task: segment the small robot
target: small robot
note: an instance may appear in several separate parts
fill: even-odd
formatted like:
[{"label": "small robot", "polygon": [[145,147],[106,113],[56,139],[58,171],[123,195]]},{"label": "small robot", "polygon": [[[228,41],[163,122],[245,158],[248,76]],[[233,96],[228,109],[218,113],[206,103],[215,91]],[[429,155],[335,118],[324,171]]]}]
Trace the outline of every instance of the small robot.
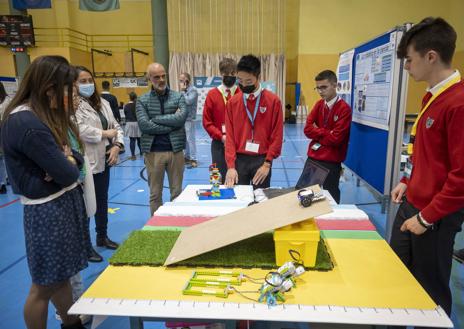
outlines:
[{"label": "small robot", "polygon": [[[304,266],[300,265],[295,266],[295,263],[290,261],[283,264],[277,271],[281,276],[283,278],[284,284],[281,285],[285,287],[285,288],[289,287],[290,288],[284,291],[284,292],[289,291],[292,287],[296,287],[295,278],[303,274],[305,271]],[[290,283],[285,283],[286,281],[290,281]]]},{"label": "small robot", "polygon": [[301,275],[306,271],[303,266],[295,262],[289,261],[284,264],[275,272],[271,272],[266,276],[265,281],[259,290],[260,296],[258,300],[259,302],[266,301],[268,306],[273,306],[277,304],[277,301],[284,302],[285,300],[284,293],[290,291],[294,287],[296,287],[295,279]]},{"label": "small robot", "polygon": [[267,301],[266,302],[268,306],[272,306],[276,305],[278,300],[284,303],[285,299],[281,290],[283,282],[282,278],[280,274],[276,272],[271,272],[266,276],[265,281],[259,290],[260,295],[258,299],[259,302]]}]

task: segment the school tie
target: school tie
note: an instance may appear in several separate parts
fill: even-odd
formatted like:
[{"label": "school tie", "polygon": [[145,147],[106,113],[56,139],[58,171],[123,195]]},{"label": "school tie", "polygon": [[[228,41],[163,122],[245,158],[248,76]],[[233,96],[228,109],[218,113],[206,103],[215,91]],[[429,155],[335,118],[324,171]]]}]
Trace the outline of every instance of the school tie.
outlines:
[{"label": "school tie", "polygon": [[253,102],[255,98],[254,94],[250,94],[248,98],[249,101],[252,102]]},{"label": "school tie", "polygon": [[226,90],[226,101],[229,101],[231,97],[231,93],[230,89],[226,89],[225,92]]}]

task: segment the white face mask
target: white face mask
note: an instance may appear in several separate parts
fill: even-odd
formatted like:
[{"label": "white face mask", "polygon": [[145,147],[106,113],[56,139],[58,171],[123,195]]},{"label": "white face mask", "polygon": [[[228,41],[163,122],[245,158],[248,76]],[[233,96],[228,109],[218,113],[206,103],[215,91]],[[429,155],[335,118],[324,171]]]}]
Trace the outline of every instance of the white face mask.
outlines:
[{"label": "white face mask", "polygon": [[91,83],[87,84],[79,84],[79,94],[84,97],[88,98],[92,96],[93,95],[95,91],[95,87],[94,83]]}]

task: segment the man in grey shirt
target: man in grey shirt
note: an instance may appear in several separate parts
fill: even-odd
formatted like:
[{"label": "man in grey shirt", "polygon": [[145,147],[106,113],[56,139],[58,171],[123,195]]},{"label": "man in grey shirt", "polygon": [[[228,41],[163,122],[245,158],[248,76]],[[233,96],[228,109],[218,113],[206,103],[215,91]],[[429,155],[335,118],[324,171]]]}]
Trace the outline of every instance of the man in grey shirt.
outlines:
[{"label": "man in grey shirt", "polygon": [[193,87],[191,77],[189,73],[182,73],[179,78],[179,84],[180,90],[184,97],[188,113],[187,118],[185,123],[186,139],[186,146],[184,154],[185,156],[185,163],[193,168],[197,167],[196,145],[195,142],[195,123],[197,107],[198,93],[195,87]]}]

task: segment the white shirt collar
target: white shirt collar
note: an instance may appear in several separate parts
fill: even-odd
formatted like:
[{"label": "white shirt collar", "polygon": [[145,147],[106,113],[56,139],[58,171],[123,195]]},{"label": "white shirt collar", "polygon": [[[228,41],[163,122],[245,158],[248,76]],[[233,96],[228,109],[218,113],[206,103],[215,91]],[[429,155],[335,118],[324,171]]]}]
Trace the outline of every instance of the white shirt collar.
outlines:
[{"label": "white shirt collar", "polygon": [[325,103],[331,111],[331,109],[332,109],[334,105],[339,99],[338,94],[337,96],[333,98],[333,99],[328,102],[326,101]]},{"label": "white shirt collar", "polygon": [[460,77],[460,74],[458,70],[455,70],[455,72],[449,76],[449,77],[435,85],[434,87],[425,89],[428,90],[426,91],[432,93],[432,95],[435,95],[441,87],[450,81],[455,78]]},{"label": "white shirt collar", "polygon": [[[259,84],[259,87],[253,94],[256,99],[262,91],[263,90],[261,84]],[[244,93],[246,99],[248,99],[248,97],[252,94],[246,94]]]},{"label": "white shirt collar", "polygon": [[108,91],[102,91],[101,94],[110,94],[110,92]]}]

